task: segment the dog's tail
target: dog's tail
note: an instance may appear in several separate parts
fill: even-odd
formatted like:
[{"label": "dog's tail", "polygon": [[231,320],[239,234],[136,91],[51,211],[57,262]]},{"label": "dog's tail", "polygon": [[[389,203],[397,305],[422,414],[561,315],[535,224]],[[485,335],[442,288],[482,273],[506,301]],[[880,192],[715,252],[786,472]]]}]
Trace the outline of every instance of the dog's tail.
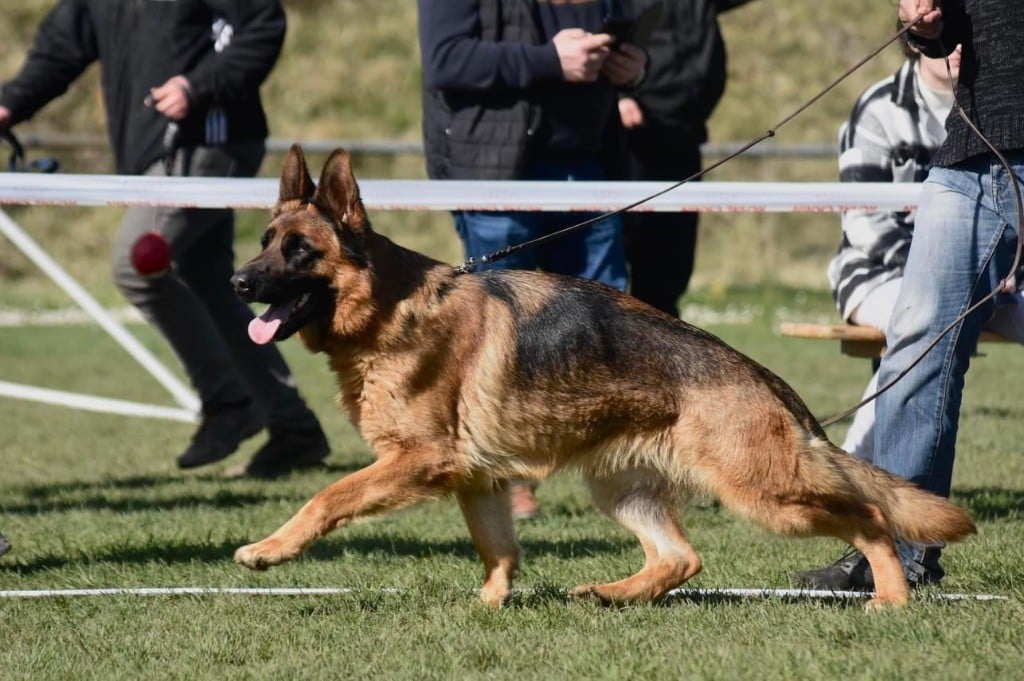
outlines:
[{"label": "dog's tail", "polygon": [[975,525],[965,511],[943,498],[923,490],[906,480],[860,460],[831,444],[833,464],[840,468],[843,475],[860,491],[864,498],[878,506],[896,533],[904,539],[917,543],[932,543],[957,541],[977,532]]}]

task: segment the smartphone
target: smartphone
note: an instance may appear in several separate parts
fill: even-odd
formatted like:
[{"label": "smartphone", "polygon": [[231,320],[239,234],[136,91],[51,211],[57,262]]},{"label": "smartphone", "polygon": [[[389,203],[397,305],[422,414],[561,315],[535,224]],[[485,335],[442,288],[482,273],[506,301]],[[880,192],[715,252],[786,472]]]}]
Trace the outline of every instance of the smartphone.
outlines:
[{"label": "smartphone", "polygon": [[613,37],[612,48],[616,47],[622,43],[631,42],[634,26],[634,21],[623,17],[608,17],[603,22],[598,32],[608,34]]},{"label": "smartphone", "polygon": [[607,17],[598,32],[610,34],[613,38],[613,49],[622,43],[630,43],[641,47],[645,44],[660,21],[663,11],[663,2],[658,2],[649,6],[636,17],[632,19],[624,17]]}]

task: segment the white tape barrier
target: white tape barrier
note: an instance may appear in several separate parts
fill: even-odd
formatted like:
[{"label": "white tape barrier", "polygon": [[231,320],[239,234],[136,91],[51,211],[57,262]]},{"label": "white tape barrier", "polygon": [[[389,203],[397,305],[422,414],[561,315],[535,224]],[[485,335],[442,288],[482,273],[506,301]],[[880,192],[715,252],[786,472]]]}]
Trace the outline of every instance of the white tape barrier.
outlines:
[{"label": "white tape barrier", "polygon": [[183,409],[153,405],[56,390],[0,381],[0,396],[94,412],[171,420],[192,423],[196,421],[196,412]]},{"label": "white tape barrier", "polygon": [[[500,210],[602,212],[614,211],[670,186],[670,182],[532,182],[392,180],[359,180],[364,203],[370,210]],[[57,205],[151,205],[210,208],[270,208],[276,200],[279,180],[263,178],[250,179],[0,173],[0,204]],[[914,209],[921,189],[917,183],[791,183],[695,182],[686,184],[645,204],[636,210],[667,212],[691,211],[710,212],[840,212],[853,209],[899,211]]]},{"label": "white tape barrier", "polygon": [[[616,210],[667,188],[672,182],[523,182],[376,180],[360,181],[364,203],[372,210],[503,210],[605,212]],[[180,178],[103,175],[55,175],[24,173],[0,173],[0,205],[150,205],[213,208],[269,208],[277,198],[278,181],[273,179]],[[921,187],[911,183],[728,183],[694,182],[680,187],[641,206],[638,210],[671,212],[688,211],[736,212],[834,212],[853,209],[876,210],[909,210],[914,208]],[[10,218],[0,210],[0,230],[65,291],[170,392],[185,411],[196,414],[201,406],[193,393],[135,339]],[[6,383],[0,394],[93,410],[181,419],[180,411],[132,407],[130,403]]]},{"label": "white tape barrier", "polygon": [[[401,590],[393,588],[373,589],[298,587],[258,588],[176,587],[166,588],[114,588],[27,590],[0,590],[0,598],[27,599],[109,596],[157,596],[214,595],[297,596],[328,596],[372,593],[403,594]],[[747,598],[844,599],[864,599],[875,595],[869,592],[761,588],[678,588],[669,592],[666,596],[678,598]],[[989,594],[937,593],[926,592],[919,596],[924,600],[969,601],[1004,601],[1009,599],[1005,596]]]},{"label": "white tape barrier", "polygon": [[[193,422],[200,409],[200,402],[193,392],[131,334],[73,278],[4,212],[0,209],[0,231],[81,307],[119,344],[170,393],[183,410],[192,414]],[[98,398],[44,390],[6,384],[8,389],[7,395],[14,396],[10,391],[20,392],[20,398],[43,401],[70,406],[69,401],[74,401],[77,407],[100,411],[110,408],[119,409],[114,413],[134,413],[140,416],[154,416],[162,410],[155,412],[148,408],[140,412],[123,411],[129,403],[114,401]]]}]

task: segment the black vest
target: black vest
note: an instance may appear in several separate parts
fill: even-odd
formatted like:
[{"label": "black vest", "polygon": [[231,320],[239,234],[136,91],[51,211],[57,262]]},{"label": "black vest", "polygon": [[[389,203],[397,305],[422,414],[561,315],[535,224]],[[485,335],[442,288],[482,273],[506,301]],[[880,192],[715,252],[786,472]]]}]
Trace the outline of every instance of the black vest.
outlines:
[{"label": "black vest", "polygon": [[[451,92],[423,88],[423,134],[428,176],[433,179],[518,179],[527,164],[531,139],[542,118],[539,105],[530,98],[529,91],[507,92]],[[541,42],[540,30],[534,13],[534,3],[529,0],[480,0],[481,39],[490,42],[508,42],[537,44]]]}]

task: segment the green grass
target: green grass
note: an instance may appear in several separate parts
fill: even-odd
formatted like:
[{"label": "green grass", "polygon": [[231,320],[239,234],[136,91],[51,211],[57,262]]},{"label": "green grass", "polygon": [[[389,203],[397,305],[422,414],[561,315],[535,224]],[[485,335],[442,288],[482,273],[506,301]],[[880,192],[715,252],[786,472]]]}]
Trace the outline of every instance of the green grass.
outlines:
[{"label": "green grass", "polygon": [[[316,491],[369,460],[369,453],[332,403],[334,387],[323,361],[291,341],[282,346],[305,394],[325,423],[333,446],[332,471],[299,474],[278,482],[224,480],[221,470],[253,453],[258,438],[225,464],[187,475],[174,470],[172,459],[191,433],[184,424],[92,414],[4,399],[0,407],[0,526],[14,542],[14,551],[0,561],[0,589],[205,586],[227,587],[308,586],[352,587],[352,595],[317,597],[207,596],[0,600],[0,676],[7,678],[500,678],[667,678],[756,679],[1015,678],[1023,661],[1024,581],[1024,461],[1019,452],[1019,399],[1005,379],[1024,370],[1024,358],[1016,348],[990,346],[970,371],[953,497],[978,520],[980,535],[947,551],[945,591],[998,593],[1009,600],[995,603],[950,603],[918,598],[905,612],[866,613],[855,603],[793,600],[677,599],[655,605],[610,609],[565,601],[564,590],[575,584],[624,576],[640,567],[641,553],[633,538],[593,509],[578,479],[561,474],[539,488],[544,517],[519,527],[525,558],[517,596],[507,610],[492,613],[475,598],[482,572],[454,502],[442,501],[356,525],[320,541],[296,562],[255,574],[231,563],[233,549],[273,531]],[[820,416],[832,415],[854,401],[869,373],[865,362],[840,357],[834,344],[778,338],[773,332],[779,318],[813,318],[830,313],[830,302],[821,293],[754,288],[693,297],[694,310],[748,310],[751,323],[708,327],[791,382]],[[0,371],[4,379],[160,403],[168,401],[154,381],[126,362],[114,344],[89,327],[3,329]],[[764,534],[704,501],[686,511],[688,531],[706,566],[694,587],[787,586],[786,573],[832,560],[843,548],[836,540],[785,540]],[[164,345],[146,327],[134,327],[147,345],[174,365]]]}]

